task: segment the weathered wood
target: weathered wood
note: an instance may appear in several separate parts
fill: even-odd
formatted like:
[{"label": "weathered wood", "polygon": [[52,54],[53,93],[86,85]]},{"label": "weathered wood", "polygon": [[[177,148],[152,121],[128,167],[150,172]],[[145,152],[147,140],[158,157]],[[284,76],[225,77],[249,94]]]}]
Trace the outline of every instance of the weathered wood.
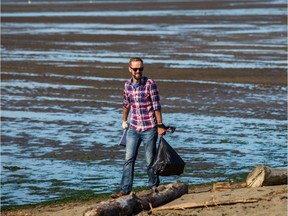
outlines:
[{"label": "weathered wood", "polygon": [[231,190],[231,186],[229,182],[218,182],[214,183],[212,188],[212,192],[223,191]]},{"label": "weathered wood", "polygon": [[287,168],[273,168],[266,166],[256,166],[248,175],[246,179],[246,183],[248,187],[252,187],[271,186],[276,185],[287,184]]},{"label": "weathered wood", "polygon": [[257,202],[261,199],[255,199],[253,198],[251,199],[232,200],[228,201],[209,201],[200,203],[194,202],[180,204],[168,206],[164,206],[153,209],[152,213],[153,212],[167,210],[183,210],[193,208],[206,207],[222,205],[231,205],[239,203],[252,203]]},{"label": "weathered wood", "polygon": [[152,192],[141,194],[140,192],[139,194],[131,193],[130,195],[118,198],[119,199],[105,201],[101,202],[94,206],[88,209],[84,212],[84,216],[112,216],[131,215],[136,214],[144,210],[149,210],[156,207],[167,203],[182,196],[183,195],[188,193],[188,186],[184,183],[173,183],[175,184],[170,184],[166,186],[162,186],[158,188]]}]

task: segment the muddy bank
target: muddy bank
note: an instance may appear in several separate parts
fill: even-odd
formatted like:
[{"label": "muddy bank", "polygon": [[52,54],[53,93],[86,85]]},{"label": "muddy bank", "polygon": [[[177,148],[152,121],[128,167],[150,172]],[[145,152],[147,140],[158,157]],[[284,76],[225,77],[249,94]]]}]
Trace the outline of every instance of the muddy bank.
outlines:
[{"label": "muddy bank", "polygon": [[[207,203],[213,200],[215,203],[220,202],[227,202],[236,200],[240,203],[235,204],[211,206],[178,210],[168,210],[154,211],[152,208],[152,212],[142,212],[138,214],[139,216],[150,215],[160,216],[165,215],[173,216],[180,215],[196,215],[200,216],[209,215],[234,215],[245,214],[253,216],[258,216],[267,214],[272,215],[283,216],[287,214],[287,185],[277,186],[272,186],[257,188],[243,188],[243,183],[234,183],[231,185],[233,189],[220,192],[211,192],[211,185],[199,185],[189,189],[189,194],[183,196],[163,206],[166,207],[174,206],[178,204],[189,203]],[[6,211],[2,212],[3,216],[35,216],[33,215],[42,216],[46,216],[50,215],[59,216],[73,215],[78,216],[82,215],[89,208],[99,202],[109,199],[110,198],[104,199],[97,199],[84,202],[75,202],[66,204],[62,204],[43,206],[40,205],[33,208],[14,211]],[[249,203],[248,200],[259,200],[254,202]],[[243,199],[243,203],[239,202]]]}]

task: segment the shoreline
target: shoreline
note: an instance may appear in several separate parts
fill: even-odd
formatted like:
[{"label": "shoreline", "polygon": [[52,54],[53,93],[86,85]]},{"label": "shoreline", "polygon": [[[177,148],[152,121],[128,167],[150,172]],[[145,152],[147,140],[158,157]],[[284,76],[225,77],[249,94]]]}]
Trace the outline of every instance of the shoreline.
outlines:
[{"label": "shoreline", "polygon": [[[95,194],[89,198],[85,199],[85,198],[82,200],[76,197],[72,197],[65,199],[56,199],[54,200],[37,203],[32,204],[16,205],[12,205],[6,206],[1,208],[1,212],[6,213],[12,214],[13,213],[11,212],[16,213],[19,211],[31,211],[31,210],[40,208],[44,209],[48,207],[58,206],[62,206],[66,205],[69,206],[70,204],[77,203],[76,205],[81,205],[81,203],[89,203],[94,202],[96,203],[110,199],[110,193],[106,193],[108,194]],[[190,185],[189,187],[189,191],[195,191],[206,190],[208,186],[209,188],[214,183],[204,183],[202,184],[194,185]],[[145,190],[149,188],[145,186],[139,187],[135,187],[133,191],[136,192],[140,192]]]},{"label": "shoreline", "polygon": [[[287,185],[268,186],[257,188],[247,188],[245,182],[241,181],[238,182],[231,182],[231,188],[228,190],[212,191],[213,182],[196,185],[190,185],[188,194],[181,196],[181,197],[163,205],[165,207],[163,208],[187,202],[201,202],[209,201],[212,197],[215,201],[217,200],[229,197],[237,197],[240,201],[239,194],[243,197],[248,200],[252,198],[254,199],[258,196],[259,201],[251,203],[247,202],[225,205],[218,205],[207,207],[201,207],[189,209],[152,211],[152,214],[144,210],[136,215],[140,216],[153,215],[157,216],[168,215],[174,216],[179,215],[197,215],[202,216],[223,214],[228,215],[238,215],[239,211],[244,212],[250,216],[262,215],[263,211],[272,213],[271,216],[277,207],[278,215],[285,215],[281,213],[287,213]],[[46,216],[70,216],[72,215],[77,216],[83,215],[86,209],[90,208],[97,203],[111,199],[109,195],[100,195],[95,198],[77,201],[58,201],[56,200],[49,203],[43,203],[21,206],[16,207],[12,209],[1,209],[2,216]],[[144,191],[138,189],[136,193]]]}]

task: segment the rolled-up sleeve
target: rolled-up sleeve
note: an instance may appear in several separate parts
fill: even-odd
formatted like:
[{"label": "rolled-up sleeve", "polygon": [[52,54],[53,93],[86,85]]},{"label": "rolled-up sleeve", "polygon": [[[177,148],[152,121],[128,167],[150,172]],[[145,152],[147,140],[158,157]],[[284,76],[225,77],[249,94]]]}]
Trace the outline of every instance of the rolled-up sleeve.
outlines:
[{"label": "rolled-up sleeve", "polygon": [[159,95],[158,88],[155,82],[152,82],[151,85],[150,92],[152,103],[153,109],[156,110],[161,110],[160,97]]},{"label": "rolled-up sleeve", "polygon": [[130,106],[130,101],[129,100],[127,87],[127,83],[126,82],[124,86],[123,97],[123,106],[127,108],[131,107]]}]

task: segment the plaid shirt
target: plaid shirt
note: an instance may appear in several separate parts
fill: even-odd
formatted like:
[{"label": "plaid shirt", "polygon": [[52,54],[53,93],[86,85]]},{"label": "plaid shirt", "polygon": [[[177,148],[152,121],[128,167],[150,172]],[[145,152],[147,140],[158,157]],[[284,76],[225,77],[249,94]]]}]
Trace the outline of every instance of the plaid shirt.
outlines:
[{"label": "plaid shirt", "polygon": [[126,82],[124,86],[123,101],[123,106],[127,108],[131,108],[130,120],[130,124],[135,130],[139,131],[143,131],[151,129],[156,126],[157,122],[155,115],[155,110],[160,110],[161,108],[159,95],[157,86],[154,81],[143,76],[140,83],[138,87],[134,87],[132,82],[132,78]]}]

